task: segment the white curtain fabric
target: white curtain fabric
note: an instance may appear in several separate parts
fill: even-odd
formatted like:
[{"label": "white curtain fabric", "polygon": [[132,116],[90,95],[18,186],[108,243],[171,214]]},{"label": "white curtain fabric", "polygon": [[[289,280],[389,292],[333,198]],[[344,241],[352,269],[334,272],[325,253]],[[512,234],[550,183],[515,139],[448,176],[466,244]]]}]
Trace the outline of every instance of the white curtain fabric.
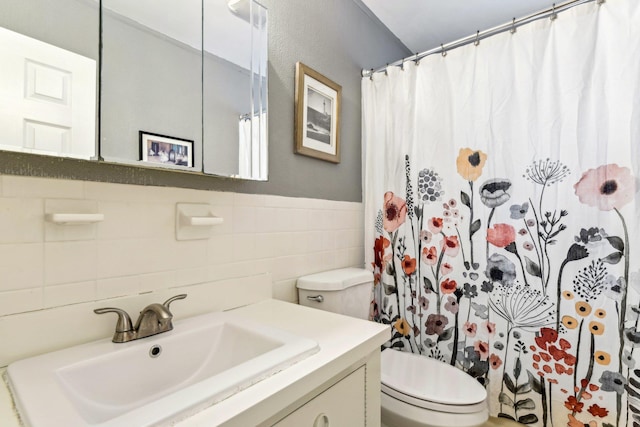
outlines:
[{"label": "white curtain fabric", "polygon": [[640,171],[640,3],[636,0],[609,0],[603,4],[589,3],[559,14],[556,20],[545,19],[449,52],[425,58],[417,65],[412,61],[362,79],[365,229],[366,260],[377,276],[371,315],[392,328],[390,347],[440,359],[460,368],[488,387],[491,414],[538,426],[621,426],[640,422],[640,369],[638,319],[640,292],[640,199],[637,194]]},{"label": "white curtain fabric", "polygon": [[263,180],[267,178],[267,149],[262,142],[266,141],[267,129],[267,117],[266,113],[254,114],[251,119],[244,117],[240,118],[239,123],[239,177]]}]

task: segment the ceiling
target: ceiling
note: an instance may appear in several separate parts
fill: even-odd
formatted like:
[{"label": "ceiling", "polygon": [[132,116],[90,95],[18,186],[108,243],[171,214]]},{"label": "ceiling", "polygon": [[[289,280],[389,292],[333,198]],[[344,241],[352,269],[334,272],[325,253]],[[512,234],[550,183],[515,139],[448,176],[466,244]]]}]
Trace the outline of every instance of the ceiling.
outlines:
[{"label": "ceiling", "polygon": [[496,26],[510,22],[514,18],[520,18],[550,7],[556,2],[552,0],[361,0],[390,30],[413,53],[423,52],[439,46]]}]

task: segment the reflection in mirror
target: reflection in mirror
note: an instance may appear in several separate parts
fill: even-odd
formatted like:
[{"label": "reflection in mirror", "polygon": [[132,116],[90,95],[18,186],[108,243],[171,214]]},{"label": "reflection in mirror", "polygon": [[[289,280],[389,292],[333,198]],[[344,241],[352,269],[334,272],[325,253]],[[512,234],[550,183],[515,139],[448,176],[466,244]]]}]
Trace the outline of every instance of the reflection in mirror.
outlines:
[{"label": "reflection in mirror", "polygon": [[204,92],[203,115],[203,169],[205,173],[256,180],[268,180],[267,165],[267,9],[253,0],[203,0],[204,21],[203,40],[203,86]]},{"label": "reflection in mirror", "polygon": [[[61,0],[55,3],[44,0],[3,0],[0,5],[0,49],[0,149],[56,156],[92,159],[96,156],[95,124],[96,120],[96,87],[97,28],[90,30],[91,25],[97,25],[98,10],[95,2],[84,0]],[[83,34],[82,40],[76,40],[78,32]]]},{"label": "reflection in mirror", "polygon": [[[202,5],[201,0],[102,0],[102,12],[101,142],[100,151],[104,160],[122,163],[196,171],[202,171]],[[192,163],[175,160],[184,157],[193,158]],[[156,135],[156,139],[149,139],[143,135]]]}]

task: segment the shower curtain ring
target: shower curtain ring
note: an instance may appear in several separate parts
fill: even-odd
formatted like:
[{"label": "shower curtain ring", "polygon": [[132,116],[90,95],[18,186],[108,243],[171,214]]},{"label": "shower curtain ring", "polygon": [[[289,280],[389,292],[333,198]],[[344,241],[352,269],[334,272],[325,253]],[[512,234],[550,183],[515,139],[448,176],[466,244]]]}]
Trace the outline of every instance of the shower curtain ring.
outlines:
[{"label": "shower curtain ring", "polygon": [[371,81],[373,80],[373,76],[374,70],[372,69],[374,68],[370,69],[370,75],[369,77]]},{"label": "shower curtain ring", "polygon": [[600,5],[604,4],[606,0],[597,0],[597,4]]},{"label": "shower curtain ring", "polygon": [[555,10],[555,3],[553,3],[552,8],[552,12],[550,16],[550,20],[553,21],[557,19],[557,14]]},{"label": "shower curtain ring", "polygon": [[384,76],[388,76],[388,68],[389,64],[387,62],[384,73],[386,75]]},{"label": "shower curtain ring", "polygon": [[418,59],[419,54],[417,51],[415,55],[415,59],[414,61],[416,66],[418,66],[420,62],[419,57]]},{"label": "shower curtain ring", "polygon": [[515,23],[516,19],[515,16],[512,21],[512,26],[510,32],[512,34],[516,33],[517,29],[516,31],[516,27]]},{"label": "shower curtain ring", "polygon": [[441,46],[442,56],[445,57],[447,56],[447,52],[446,49],[445,49],[443,44],[441,44]]},{"label": "shower curtain ring", "polygon": [[479,33],[479,29],[476,34],[476,39],[475,37],[474,45],[477,46],[480,44]]},{"label": "shower curtain ring", "polygon": [[404,65],[405,59],[404,57],[401,61],[400,67],[402,72],[403,70],[404,72]]}]

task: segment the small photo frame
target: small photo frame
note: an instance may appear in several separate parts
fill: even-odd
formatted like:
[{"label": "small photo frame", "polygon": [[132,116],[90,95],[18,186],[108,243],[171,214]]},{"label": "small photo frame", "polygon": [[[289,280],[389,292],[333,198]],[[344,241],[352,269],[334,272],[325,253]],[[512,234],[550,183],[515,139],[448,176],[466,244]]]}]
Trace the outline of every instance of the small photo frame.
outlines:
[{"label": "small photo frame", "polygon": [[172,137],[143,131],[139,131],[140,147],[140,157],[141,161],[160,166],[164,166],[186,168],[193,168],[194,156],[193,151],[194,141],[185,139]]},{"label": "small photo frame", "polygon": [[339,138],[341,102],[341,86],[300,62],[296,63],[295,104],[295,152],[304,155],[335,163],[340,163],[340,143]]}]

